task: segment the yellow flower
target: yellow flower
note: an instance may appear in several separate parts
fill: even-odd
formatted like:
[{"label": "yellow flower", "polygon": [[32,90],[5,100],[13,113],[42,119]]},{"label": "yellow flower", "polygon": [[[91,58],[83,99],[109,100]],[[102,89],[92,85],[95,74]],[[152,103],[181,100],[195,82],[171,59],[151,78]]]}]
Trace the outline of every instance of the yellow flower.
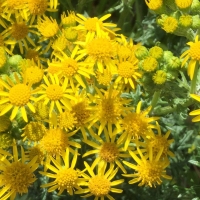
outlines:
[{"label": "yellow flower", "polygon": [[67,133],[63,130],[59,128],[50,128],[50,129],[46,131],[46,133],[40,141],[39,145],[42,150],[47,153],[47,155],[55,156],[60,155],[67,149],[65,148],[69,148],[70,152],[72,152],[73,154],[74,150],[70,147],[73,146],[77,148],[81,148],[81,146],[79,143],[72,141],[71,141],[68,139],[76,133],[77,132],[73,132]]},{"label": "yellow flower", "polygon": [[78,54],[81,54],[76,58],[79,60],[86,56],[87,56],[87,62],[90,62],[97,65],[98,68],[101,73],[103,72],[104,66],[106,66],[111,72],[116,69],[115,63],[113,59],[116,55],[116,42],[110,39],[108,35],[104,32],[97,26],[97,37],[92,33],[88,32],[87,36],[86,37],[86,41],[84,42],[76,42],[76,44],[78,44],[84,48],[80,50],[79,49]]},{"label": "yellow flower", "polygon": [[27,163],[25,157],[24,151],[22,147],[21,148],[21,159],[18,158],[18,153],[16,143],[13,147],[13,158],[12,160],[5,157],[1,158],[0,163],[0,172],[1,170],[0,179],[0,188],[1,186],[0,196],[2,200],[4,199],[5,200],[9,198],[13,200],[14,200],[17,194],[21,194],[28,193],[28,189],[36,180],[35,176],[33,172],[38,168],[38,164],[36,163],[37,157],[34,157],[31,161]]},{"label": "yellow flower", "polygon": [[196,65],[196,63],[200,61],[200,50],[199,52],[200,46],[200,41],[198,39],[198,35],[197,35],[194,42],[190,42],[186,43],[191,47],[183,53],[180,58],[184,58],[183,62],[182,63],[182,68],[188,60],[190,60],[188,66],[188,70],[187,68],[188,76],[189,74],[191,81],[193,78]]},{"label": "yellow flower", "polygon": [[178,22],[177,19],[176,19],[173,17],[169,17],[171,16],[168,17],[167,16],[164,20],[162,24],[162,29],[166,31],[168,33],[172,33],[176,30],[178,26]]},{"label": "yellow flower", "polygon": [[116,24],[110,23],[105,23],[104,21],[110,17],[111,15],[112,14],[107,14],[103,16],[99,19],[96,17],[91,18],[87,18],[84,16],[80,14],[77,14],[76,20],[80,25],[76,27],[79,30],[85,30],[85,29],[89,32],[96,32],[97,30],[96,26],[97,27],[98,25],[100,29],[106,32],[109,32],[113,34],[115,33],[110,28],[118,26]]},{"label": "yellow flower", "polygon": [[[94,133],[92,129],[89,130],[90,134],[95,141],[96,139],[96,142],[89,140],[83,140],[83,142],[96,149],[88,151],[82,156],[84,157],[88,156],[92,154],[95,154],[96,156],[95,160],[93,162],[92,167],[95,167],[98,163],[98,165],[105,166],[109,163],[114,163],[125,173],[126,173],[126,169],[124,167],[121,163],[121,159],[125,158],[126,157],[130,157],[124,150],[122,146],[122,144],[117,144],[116,134],[117,130],[111,130],[111,132],[110,134],[106,128],[104,128],[104,132],[105,138],[104,140],[96,134]],[[112,137],[110,136],[113,135]]]},{"label": "yellow flower", "polygon": [[103,167],[98,166],[97,173],[96,175],[93,170],[88,164],[89,163],[84,162],[84,164],[90,176],[86,175],[87,174],[82,174],[83,177],[88,181],[83,184],[88,187],[87,188],[75,192],[75,194],[90,193],[83,196],[82,197],[86,198],[91,196],[95,196],[95,200],[103,200],[107,197],[108,199],[113,200],[114,198],[108,193],[112,192],[117,193],[122,193],[123,190],[115,188],[112,187],[120,184],[124,182],[124,179],[114,180],[116,181],[110,181],[114,178],[118,171],[118,168],[114,169],[114,165],[113,163],[107,171],[106,172],[106,167],[107,166]]},{"label": "yellow flower", "polygon": [[156,71],[156,72],[153,76],[152,78],[155,84],[161,85],[162,84],[166,82],[167,78],[167,73],[166,72],[162,70],[160,70]]},{"label": "yellow flower", "polygon": [[35,100],[35,98],[31,95],[33,95],[35,91],[33,90],[32,92],[30,83],[28,86],[26,83],[20,83],[20,81],[17,75],[15,73],[14,76],[16,81],[16,85],[8,76],[7,79],[7,83],[0,79],[0,84],[4,86],[5,87],[7,91],[0,91],[0,97],[4,97],[0,100],[0,105],[2,104],[6,104],[5,108],[2,110],[1,111],[0,116],[1,116],[8,112],[13,108],[10,118],[12,121],[16,116],[19,110],[21,111],[23,119],[27,122],[28,120],[26,110],[26,106],[33,112],[35,112],[35,108],[34,107],[31,103],[31,100]]},{"label": "yellow flower", "polygon": [[155,46],[149,49],[149,55],[155,58],[156,59],[160,59],[163,55],[163,49],[162,48],[158,46]]},{"label": "yellow flower", "polygon": [[65,27],[75,27],[76,25],[76,16],[74,11],[67,11],[67,17],[65,11],[62,15],[61,13],[61,25]]},{"label": "yellow flower", "polygon": [[124,105],[128,103],[129,101],[122,98],[120,98],[120,94],[119,91],[117,91],[111,88],[107,91],[102,92],[97,88],[95,88],[97,92],[98,96],[95,96],[93,102],[94,100],[95,105],[92,107],[93,115],[91,115],[91,122],[89,126],[90,128],[93,124],[98,123],[100,123],[100,126],[98,130],[98,134],[99,136],[102,132],[104,128],[107,124],[109,130],[111,130],[111,128],[114,124],[117,127],[119,127],[119,121],[125,111],[130,110],[130,109],[124,106]]},{"label": "yellow flower", "polygon": [[27,41],[33,46],[35,47],[35,43],[31,38],[29,35],[31,33],[37,35],[39,35],[38,32],[32,29],[34,27],[30,22],[28,25],[27,21],[24,20],[20,17],[19,17],[14,20],[16,21],[12,21],[11,19],[11,25],[6,29],[2,32],[2,35],[4,35],[4,37],[9,37],[7,38],[9,39],[5,40],[6,44],[14,45],[18,44],[19,45],[20,53],[23,54],[24,52],[24,47],[27,51],[28,49],[28,45]]},{"label": "yellow flower", "polygon": [[[198,115],[192,119],[192,122],[196,122],[200,121],[200,109],[199,109],[192,111],[188,114],[192,116]],[[199,102],[200,102],[200,96],[196,94],[190,94],[191,97]]]},{"label": "yellow flower", "polygon": [[153,10],[157,10],[162,7],[163,3],[163,0],[145,0],[146,3],[149,8],[149,9]]},{"label": "yellow flower", "polygon": [[181,9],[185,9],[190,7],[193,1],[194,0],[175,0],[176,5]]},{"label": "yellow flower", "polygon": [[181,16],[180,16],[179,20],[179,24],[183,27],[189,28],[192,24],[193,20],[191,15],[183,15]]},{"label": "yellow flower", "polygon": [[71,89],[67,89],[68,84],[68,80],[66,79],[65,78],[62,84],[58,77],[59,76],[55,75],[49,74],[49,76],[43,76],[44,84],[41,84],[40,89],[37,93],[39,95],[36,100],[39,101],[44,100],[44,105],[46,105],[49,103],[50,103],[49,114],[50,117],[52,113],[52,112],[55,108],[56,107],[60,114],[61,112],[62,114],[62,106],[64,105],[66,108],[71,109],[68,99],[74,99],[76,98],[71,95],[68,93],[72,93],[72,91]]},{"label": "yellow flower", "polygon": [[157,66],[158,68],[159,63],[158,62],[154,57],[150,56],[146,58],[145,58],[142,64],[142,69],[147,72],[151,72],[155,70],[156,70]]},{"label": "yellow flower", "polygon": [[[67,83],[68,82],[69,82],[72,89],[73,90],[75,90],[75,83],[77,82],[84,88],[86,88],[86,86],[83,80],[82,76],[87,77],[85,78],[90,78],[90,75],[93,74],[93,70],[90,66],[86,68],[87,62],[80,62],[80,60],[77,56],[77,53],[79,48],[80,47],[76,46],[71,53],[71,55],[69,56],[62,51],[60,51],[61,55],[54,53],[54,54],[61,62],[62,63],[57,62],[53,62],[49,63],[49,66],[59,67],[60,68],[61,76],[64,76]],[[87,64],[90,65],[92,64]]]},{"label": "yellow flower", "polygon": [[159,150],[158,154],[154,157],[152,153],[152,149],[150,148],[149,156],[149,160],[146,159],[139,148],[137,150],[141,158],[138,157],[134,152],[130,151],[129,152],[132,158],[136,161],[137,165],[134,164],[126,161],[123,161],[123,163],[132,169],[133,169],[137,172],[133,174],[125,174],[122,176],[129,177],[133,177],[133,179],[129,181],[129,184],[133,184],[139,182],[138,186],[143,186],[143,185],[152,187],[152,186],[156,187],[156,185],[160,185],[162,182],[161,178],[169,179],[169,181],[173,177],[166,175],[166,171],[165,169],[169,164],[169,163],[168,159],[162,160],[160,158],[161,154],[162,156],[163,149],[164,147]]},{"label": "yellow flower", "polygon": [[151,108],[152,107],[148,107],[146,110],[142,111],[141,112],[141,108],[142,102],[140,101],[137,106],[136,111],[137,112],[129,112],[123,119],[121,123],[122,128],[123,132],[119,138],[117,142],[118,144],[123,143],[124,143],[124,149],[127,150],[130,143],[132,139],[138,139],[141,137],[152,136],[153,134],[152,130],[150,129],[156,127],[152,124],[149,123],[159,119],[159,117],[148,117],[148,113],[150,112]]},{"label": "yellow flower", "polygon": [[59,190],[58,195],[62,194],[64,191],[65,189],[71,195],[73,195],[75,189],[81,190],[83,189],[79,186],[83,183],[83,178],[80,178],[81,173],[80,170],[76,169],[74,169],[76,165],[78,154],[76,150],[75,153],[71,162],[71,164],[69,163],[70,159],[69,151],[68,147],[63,155],[62,153],[62,156],[60,156],[63,161],[63,164],[60,163],[52,157],[50,159],[52,163],[53,164],[47,163],[45,164],[47,168],[53,172],[53,173],[48,172],[44,172],[40,171],[41,174],[47,176],[47,177],[55,179],[55,180],[46,184],[41,185],[42,188],[50,187],[48,190],[48,192],[53,192],[58,189]]},{"label": "yellow flower", "polygon": [[109,86],[109,84],[110,84],[112,79],[112,75],[110,71],[106,68],[107,69],[103,69],[103,73],[102,73],[98,71],[96,73],[96,78],[99,84],[106,85],[104,86]]}]

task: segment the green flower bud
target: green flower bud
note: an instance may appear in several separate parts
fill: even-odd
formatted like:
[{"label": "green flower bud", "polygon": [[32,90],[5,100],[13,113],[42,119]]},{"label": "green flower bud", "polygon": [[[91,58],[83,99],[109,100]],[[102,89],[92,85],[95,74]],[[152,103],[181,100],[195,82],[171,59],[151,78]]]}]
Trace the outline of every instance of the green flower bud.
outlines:
[{"label": "green flower bud", "polygon": [[192,28],[195,28],[196,29],[200,27],[200,19],[199,15],[196,15],[192,17],[193,23],[192,24]]},{"label": "green flower bud", "polygon": [[191,27],[193,20],[191,15],[182,15],[181,17],[180,15],[179,21],[179,25],[185,28],[187,28]]},{"label": "green flower bud", "polygon": [[173,53],[170,51],[164,51],[163,58],[164,62],[166,62],[166,63],[173,57]]},{"label": "green flower bud", "polygon": [[19,55],[15,55],[11,57],[8,59],[8,64],[12,66],[10,67],[17,68],[18,65],[22,59],[23,58]]},{"label": "green flower bud", "polygon": [[191,12],[194,13],[198,13],[200,8],[200,4],[199,0],[193,0],[191,7]]},{"label": "green flower bud", "polygon": [[71,42],[75,42],[78,36],[78,34],[76,30],[70,27],[66,29],[65,28],[64,34],[67,40]]},{"label": "green flower bud", "polygon": [[156,59],[160,59],[163,55],[163,49],[161,47],[155,46],[149,49],[149,55],[155,58]]},{"label": "green flower bud", "polygon": [[141,46],[137,48],[135,52],[136,59],[137,58],[140,60],[145,59],[149,54],[149,53],[146,47],[142,46]]},{"label": "green flower bud", "polygon": [[179,58],[174,56],[173,57],[169,59],[167,65],[169,68],[174,68],[172,69],[179,68],[181,66],[181,62]]}]

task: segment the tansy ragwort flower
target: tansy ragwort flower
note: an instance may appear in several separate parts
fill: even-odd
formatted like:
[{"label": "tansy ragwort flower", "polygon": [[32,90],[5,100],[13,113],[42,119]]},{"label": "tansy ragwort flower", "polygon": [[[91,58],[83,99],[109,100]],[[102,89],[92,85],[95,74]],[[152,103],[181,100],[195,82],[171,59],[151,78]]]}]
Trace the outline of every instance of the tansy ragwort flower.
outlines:
[{"label": "tansy ragwort flower", "polygon": [[145,0],[146,3],[149,8],[149,9],[153,10],[157,10],[162,7],[163,3],[163,0]]},{"label": "tansy ragwort flower", "polygon": [[16,83],[14,83],[7,75],[6,82],[1,79],[0,80],[0,84],[4,86],[5,88],[5,90],[4,91],[0,91],[0,97],[4,97],[0,100],[0,105],[3,104],[5,104],[6,105],[2,111],[1,109],[0,116],[1,116],[8,112],[13,108],[10,118],[12,121],[16,116],[19,110],[20,110],[23,118],[26,123],[28,120],[26,110],[26,106],[33,112],[35,112],[35,109],[31,102],[31,101],[35,101],[35,99],[33,96],[33,94],[37,91],[31,89],[31,84],[21,83],[18,76],[14,72],[14,78],[15,76]]},{"label": "tansy ragwort flower", "polygon": [[155,125],[149,123],[159,119],[159,117],[149,117],[148,115],[149,111],[150,113],[151,107],[150,105],[146,110],[142,111],[141,112],[141,108],[142,102],[140,101],[137,106],[136,108],[136,112],[130,112],[127,114],[125,116],[121,122],[121,128],[123,131],[118,140],[117,143],[124,143],[124,148],[126,151],[132,139],[138,139],[142,137],[152,136],[153,134],[151,128],[155,128]]},{"label": "tansy ragwort flower", "polygon": [[76,82],[82,86],[84,88],[86,88],[86,86],[83,80],[82,76],[88,78],[90,78],[90,75],[94,75],[93,70],[93,69],[90,63],[89,62],[87,68],[86,66],[87,62],[80,62],[80,61],[77,56],[77,53],[79,48],[80,47],[76,46],[75,47],[71,53],[71,55],[69,56],[65,53],[62,51],[58,52],[61,54],[55,53],[54,52],[55,57],[61,61],[61,62],[53,62],[48,63],[49,66],[58,67],[60,72],[59,76],[64,76],[66,81],[69,82],[70,85],[73,90],[75,90]]},{"label": "tansy ragwort flower", "polygon": [[110,17],[111,15],[112,14],[107,14],[98,19],[97,17],[89,18],[91,17],[87,18],[86,17],[80,14],[77,14],[76,21],[81,25],[79,25],[75,28],[78,30],[87,30],[89,32],[95,32],[97,31],[96,27],[99,26],[100,28],[101,29],[106,32],[109,32],[113,34],[115,33],[110,28],[118,26],[116,24],[112,23],[105,23],[104,21]]},{"label": "tansy ragwort flower", "polygon": [[84,162],[86,169],[90,175],[90,176],[84,173],[82,175],[86,180],[84,184],[84,186],[87,186],[87,188],[75,192],[75,194],[77,194],[90,193],[83,196],[81,196],[86,198],[91,196],[95,196],[94,200],[104,200],[106,197],[111,200],[115,200],[114,199],[109,193],[112,192],[117,193],[121,193],[124,191],[123,190],[115,188],[112,187],[120,184],[124,182],[124,179],[114,180],[116,181],[110,181],[114,178],[118,171],[118,168],[114,169],[114,164],[111,164],[110,168],[106,171],[106,167],[107,166],[103,167],[98,166],[97,173],[95,174],[93,170],[88,164],[87,162]]},{"label": "tansy ragwort flower", "polygon": [[152,146],[149,153],[149,159],[147,160],[139,148],[137,150],[141,158],[138,157],[134,152],[130,151],[129,152],[132,158],[136,161],[137,165],[134,164],[126,161],[123,161],[123,163],[132,169],[133,169],[137,172],[133,174],[125,174],[122,176],[129,177],[133,177],[133,179],[129,181],[129,184],[133,184],[139,182],[138,186],[143,186],[143,185],[152,187],[152,186],[156,187],[156,185],[160,185],[162,182],[161,178],[170,179],[168,180],[172,179],[172,177],[166,174],[166,170],[165,169],[169,164],[168,158],[164,160],[159,158],[162,154],[164,146],[159,151],[156,156],[153,156]]},{"label": "tansy ragwort flower", "polygon": [[[192,111],[188,114],[192,116],[198,115],[192,119],[192,122],[196,122],[200,121],[200,109],[199,109]],[[200,102],[200,96],[196,94],[190,94],[191,97],[199,102]]]},{"label": "tansy ragwort flower", "polygon": [[181,9],[185,9],[190,7],[192,4],[193,0],[175,0],[176,5]]},{"label": "tansy ragwort flower", "polygon": [[190,78],[192,81],[194,74],[195,68],[197,67],[197,63],[199,63],[200,59],[200,41],[198,40],[199,36],[197,35],[194,42],[190,42],[186,43],[191,47],[183,53],[180,58],[184,58],[183,62],[182,63],[182,68],[185,65],[188,60],[190,60],[189,62],[187,71]]},{"label": "tansy ragwort flower", "polygon": [[[89,130],[90,134],[94,140],[92,141],[91,139],[83,140],[83,142],[96,149],[88,151],[82,156],[84,157],[88,156],[92,154],[96,154],[96,157],[94,161],[93,160],[92,168],[93,168],[97,165],[105,166],[109,163],[115,163],[125,174],[126,172],[126,170],[120,161],[123,158],[129,157],[131,156],[127,153],[125,151],[121,144],[117,144],[116,134],[117,130],[118,129],[113,130],[112,133],[108,133],[108,131],[105,127],[104,129],[104,133],[105,139],[103,139],[96,134],[94,133],[92,129]],[[114,135],[111,137],[109,136]]]},{"label": "tansy ragwort flower", "polygon": [[[14,145],[13,146],[13,157],[12,159],[4,157],[1,157],[0,162],[0,172],[1,170],[0,179],[0,189],[1,187],[0,196],[1,200],[5,200],[9,198],[12,200],[14,200],[17,194],[21,194],[28,193],[28,189],[36,180],[36,178],[33,172],[38,168],[38,163],[36,163],[37,157],[36,155],[30,162],[26,162],[24,151],[22,147],[21,148],[21,159],[18,158],[19,155],[16,144]],[[9,156],[11,154],[7,153],[8,157]]]},{"label": "tansy ragwort flower", "polygon": [[40,171],[41,174],[47,176],[47,177],[55,179],[54,181],[41,185],[42,188],[50,187],[47,192],[52,192],[58,189],[58,195],[62,194],[65,189],[72,196],[75,190],[76,189],[81,191],[82,189],[79,185],[83,184],[85,179],[81,177],[81,171],[75,168],[76,165],[78,154],[76,150],[70,165],[70,158],[69,149],[67,148],[65,152],[60,157],[62,161],[63,159],[63,165],[52,157],[50,159],[52,164],[48,163],[46,163],[45,162],[46,168],[53,172],[44,172]]},{"label": "tansy ragwort flower", "polygon": [[91,62],[95,65],[96,64],[99,71],[102,73],[105,65],[112,73],[112,71],[116,71],[116,67],[115,63],[113,59],[115,58],[116,54],[116,42],[113,40],[111,40],[107,33],[101,30],[99,26],[97,26],[97,35],[96,35],[92,32],[88,32],[86,38],[85,42],[76,42],[76,44],[78,44],[83,48],[78,51],[78,54],[81,54],[77,57],[78,61],[86,56],[87,58],[87,62]]},{"label": "tansy ragwort flower", "polygon": [[68,80],[64,79],[64,80],[61,84],[61,80],[57,77],[59,76],[55,75],[50,74],[47,76],[43,75],[44,84],[41,84],[40,86],[40,90],[38,90],[37,94],[41,95],[37,97],[36,100],[39,101],[43,100],[45,105],[46,105],[49,103],[50,103],[49,114],[50,117],[52,113],[52,112],[56,107],[58,111],[60,112],[58,113],[62,113],[62,106],[64,106],[69,109],[71,109],[70,102],[69,104],[69,99],[74,99],[76,98],[69,94],[72,93],[72,90],[67,88],[68,86]]}]

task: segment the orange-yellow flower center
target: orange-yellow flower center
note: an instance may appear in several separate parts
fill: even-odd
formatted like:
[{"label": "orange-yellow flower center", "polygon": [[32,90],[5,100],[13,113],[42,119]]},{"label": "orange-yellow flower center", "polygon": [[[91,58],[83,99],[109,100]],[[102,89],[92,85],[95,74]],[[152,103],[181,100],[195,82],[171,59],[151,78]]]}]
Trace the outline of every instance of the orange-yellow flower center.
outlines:
[{"label": "orange-yellow flower center", "polygon": [[75,116],[75,113],[73,113],[69,111],[64,111],[66,112],[61,113],[59,119],[59,123],[61,128],[70,129],[75,128],[73,127],[77,124],[77,120]]},{"label": "orange-yellow flower center", "polygon": [[27,81],[32,83],[33,84],[37,83],[41,81],[43,77],[43,70],[37,67],[31,67],[27,68],[27,69],[25,73],[27,80]]},{"label": "orange-yellow flower center", "polygon": [[96,31],[96,25],[98,24],[100,28],[103,27],[103,23],[100,21],[99,21],[97,17],[93,17],[95,18],[89,18],[85,21],[84,25],[87,30],[90,31]]},{"label": "orange-yellow flower center", "polygon": [[97,197],[102,197],[106,195],[110,192],[111,186],[110,181],[104,177],[102,176],[94,176],[96,177],[92,177],[89,181],[89,186],[88,186],[90,190],[91,193]]},{"label": "orange-yellow flower center", "polygon": [[28,103],[31,96],[31,91],[29,87],[27,85],[23,84],[18,84],[14,86],[10,89],[9,95],[9,99],[11,103],[12,104],[16,106],[24,106]]},{"label": "orange-yellow flower center", "polygon": [[101,147],[99,154],[99,155],[101,159],[106,161],[107,162],[113,162],[117,159],[119,155],[119,151],[116,145],[116,144],[108,142],[105,142]]},{"label": "orange-yellow flower center", "polygon": [[32,172],[33,170],[26,164],[19,162],[14,162],[10,164],[12,165],[7,166],[4,168],[4,172],[1,175],[1,180],[4,185],[9,186],[10,186],[10,188],[17,193],[21,194],[23,193],[27,193],[27,190],[30,185],[35,181],[34,175]]},{"label": "orange-yellow flower center", "polygon": [[63,75],[70,77],[72,77],[75,73],[76,75],[77,69],[78,71],[78,66],[77,62],[73,59],[71,58],[67,58],[69,59],[66,59],[63,61],[61,69],[62,69]]},{"label": "orange-yellow flower center", "polygon": [[53,101],[60,100],[63,96],[63,91],[61,86],[54,84],[50,85],[49,85],[46,91],[46,94],[49,99]]},{"label": "orange-yellow flower center", "polygon": [[77,171],[73,170],[75,169],[69,168],[64,168],[60,170],[59,171],[57,174],[56,181],[59,187],[68,188],[66,189],[73,188],[77,183],[78,175]]},{"label": "orange-yellow flower center", "polygon": [[128,61],[123,62],[119,63],[118,68],[118,75],[124,78],[131,78],[135,71],[135,66],[134,68],[133,64]]},{"label": "orange-yellow flower center", "polygon": [[200,41],[194,43],[192,43],[189,51],[189,56],[190,56],[192,60],[200,61]]},{"label": "orange-yellow flower center", "polygon": [[40,15],[44,14],[47,9],[48,4],[47,0],[28,0],[27,3],[28,3],[28,7],[30,11],[31,14],[34,15]]},{"label": "orange-yellow flower center", "polygon": [[26,24],[22,22],[20,23],[14,23],[12,26],[12,32],[11,34],[14,39],[19,40],[24,39],[28,34],[28,28]]},{"label": "orange-yellow flower center", "polygon": [[114,52],[113,45],[109,39],[105,38],[96,38],[94,39],[88,43],[87,47],[88,55],[95,60],[104,60],[104,61],[113,57],[114,56]]}]

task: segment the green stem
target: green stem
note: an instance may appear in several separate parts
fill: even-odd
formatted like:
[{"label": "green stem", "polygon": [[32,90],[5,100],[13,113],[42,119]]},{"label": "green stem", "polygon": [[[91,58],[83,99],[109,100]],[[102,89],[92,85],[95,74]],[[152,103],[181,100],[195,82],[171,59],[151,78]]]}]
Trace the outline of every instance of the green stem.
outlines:
[{"label": "green stem", "polygon": [[191,82],[191,87],[190,92],[191,94],[195,93],[196,89],[197,78],[198,72],[198,64],[196,64],[194,72],[193,78]]},{"label": "green stem", "polygon": [[150,113],[151,114],[159,99],[160,98],[161,90],[157,91],[155,91],[153,97],[152,102],[151,100],[151,105],[152,107]]}]

